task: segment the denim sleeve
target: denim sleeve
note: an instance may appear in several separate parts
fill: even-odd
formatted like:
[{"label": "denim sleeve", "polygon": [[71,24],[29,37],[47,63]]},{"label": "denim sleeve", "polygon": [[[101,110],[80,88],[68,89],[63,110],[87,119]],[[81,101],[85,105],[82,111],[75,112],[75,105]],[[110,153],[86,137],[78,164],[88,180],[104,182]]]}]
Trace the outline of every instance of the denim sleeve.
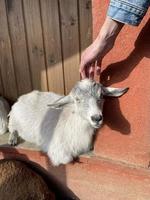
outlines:
[{"label": "denim sleeve", "polygon": [[109,16],[113,19],[117,21],[119,21],[123,23],[132,25],[136,26],[140,23],[147,11],[149,6],[150,6],[150,0],[110,0],[110,3],[107,14]]}]

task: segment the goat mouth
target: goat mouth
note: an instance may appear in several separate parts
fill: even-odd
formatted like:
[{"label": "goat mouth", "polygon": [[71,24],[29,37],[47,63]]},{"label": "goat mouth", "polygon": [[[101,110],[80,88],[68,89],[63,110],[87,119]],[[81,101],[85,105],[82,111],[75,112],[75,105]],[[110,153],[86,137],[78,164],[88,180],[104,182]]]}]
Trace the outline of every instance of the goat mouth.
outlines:
[{"label": "goat mouth", "polygon": [[100,125],[96,125],[94,126],[96,129],[100,128]]},{"label": "goat mouth", "polygon": [[96,129],[100,128],[102,124],[102,122],[93,124],[91,125]]}]

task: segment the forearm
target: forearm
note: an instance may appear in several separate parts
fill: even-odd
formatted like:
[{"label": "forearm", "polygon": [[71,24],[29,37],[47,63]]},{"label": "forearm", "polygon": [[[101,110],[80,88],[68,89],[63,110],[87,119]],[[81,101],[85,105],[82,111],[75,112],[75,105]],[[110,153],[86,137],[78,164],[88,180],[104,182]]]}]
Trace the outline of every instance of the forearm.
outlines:
[{"label": "forearm", "polygon": [[101,54],[101,58],[102,57],[113,47],[115,40],[117,37],[119,33],[124,25],[123,23],[116,21],[107,16],[103,25],[95,41],[93,42],[99,44],[99,50],[100,50],[99,54]]},{"label": "forearm", "polygon": [[104,37],[104,39],[109,40],[111,38],[115,39],[121,30],[124,24],[120,22],[116,21],[112,19],[108,16],[107,16],[103,25],[99,33],[99,36]]}]

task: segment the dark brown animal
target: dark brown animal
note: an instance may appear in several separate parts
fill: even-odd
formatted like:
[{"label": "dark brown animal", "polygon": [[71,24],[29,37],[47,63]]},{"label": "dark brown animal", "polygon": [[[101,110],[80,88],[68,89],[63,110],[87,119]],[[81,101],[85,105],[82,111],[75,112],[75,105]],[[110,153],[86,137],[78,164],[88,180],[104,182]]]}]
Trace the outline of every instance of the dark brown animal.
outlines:
[{"label": "dark brown animal", "polygon": [[47,185],[44,181],[42,177],[36,173],[31,169],[27,167],[27,165],[20,161],[10,160],[1,160],[0,163],[0,200],[55,200],[55,196],[54,195],[49,189]]}]

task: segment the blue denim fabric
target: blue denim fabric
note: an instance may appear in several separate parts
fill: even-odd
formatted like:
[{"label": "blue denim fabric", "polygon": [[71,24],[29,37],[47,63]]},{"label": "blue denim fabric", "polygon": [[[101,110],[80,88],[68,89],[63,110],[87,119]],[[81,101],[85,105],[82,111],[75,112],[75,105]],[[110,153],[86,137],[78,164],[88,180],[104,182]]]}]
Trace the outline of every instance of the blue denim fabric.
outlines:
[{"label": "blue denim fabric", "polygon": [[123,23],[132,25],[136,26],[140,23],[147,11],[150,5],[150,0],[111,0],[110,3],[107,14],[109,16],[113,19],[117,21],[119,21]]}]

